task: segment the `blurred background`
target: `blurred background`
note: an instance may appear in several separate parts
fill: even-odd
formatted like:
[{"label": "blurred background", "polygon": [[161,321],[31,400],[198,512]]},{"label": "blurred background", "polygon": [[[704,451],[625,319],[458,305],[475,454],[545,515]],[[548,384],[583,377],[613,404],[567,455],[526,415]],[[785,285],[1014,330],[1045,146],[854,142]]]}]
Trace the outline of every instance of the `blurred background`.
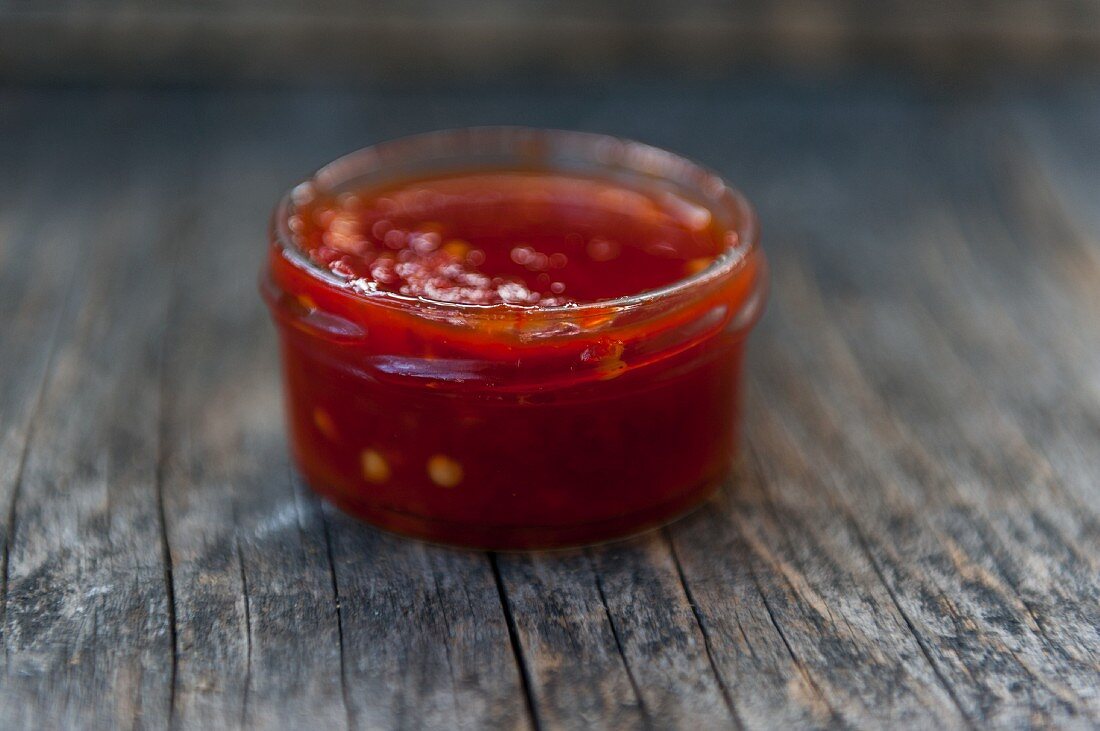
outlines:
[{"label": "blurred background", "polygon": [[1095,67],[1100,61],[1100,2],[1093,0],[677,0],[467,0],[201,0],[7,0],[0,4],[0,80],[21,82],[168,83],[357,83],[365,81],[482,80],[521,73],[553,78],[587,78],[637,72],[712,77],[741,68],[779,67],[795,73],[830,74],[872,65],[957,77],[994,68],[1045,73]]}]

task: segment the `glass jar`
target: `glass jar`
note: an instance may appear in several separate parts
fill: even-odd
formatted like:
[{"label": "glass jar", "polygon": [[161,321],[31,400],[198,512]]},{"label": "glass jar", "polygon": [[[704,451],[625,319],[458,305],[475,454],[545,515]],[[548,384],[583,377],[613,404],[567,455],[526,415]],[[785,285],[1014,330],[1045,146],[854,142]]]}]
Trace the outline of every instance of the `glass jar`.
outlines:
[{"label": "glass jar", "polygon": [[[279,330],[291,448],[295,461],[311,487],[347,511],[379,527],[432,541],[495,549],[548,548],[606,540],[667,522],[706,500],[731,468],[738,440],[743,352],[746,336],[762,310],[766,279],[754,213],[745,199],[714,174],[679,156],[639,143],[594,134],[520,128],[473,128],[425,134],[376,145],[335,161],[286,195],[275,210],[262,290]],[[329,194],[441,174],[494,169],[580,174],[636,188],[671,191],[709,210],[729,245],[707,268],[659,289],[590,304],[543,307],[458,304],[356,289],[311,259],[296,242],[288,224],[301,202],[320,192]]]}]

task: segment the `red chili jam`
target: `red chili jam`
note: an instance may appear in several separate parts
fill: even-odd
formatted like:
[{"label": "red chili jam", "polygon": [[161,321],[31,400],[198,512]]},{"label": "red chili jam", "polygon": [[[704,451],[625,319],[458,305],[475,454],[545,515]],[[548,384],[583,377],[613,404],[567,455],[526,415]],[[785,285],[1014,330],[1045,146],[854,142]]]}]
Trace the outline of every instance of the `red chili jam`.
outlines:
[{"label": "red chili jam", "polygon": [[730,468],[736,447],[743,343],[763,301],[763,261],[755,243],[755,221],[745,201],[711,174],[676,156],[646,146],[593,135],[506,128],[459,130],[386,143],[337,161],[291,193],[276,213],[264,291],[280,329],[292,450],[299,467],[314,489],[370,523],[430,540],[499,549],[550,547],[604,540],[665,522],[706,499]]}]

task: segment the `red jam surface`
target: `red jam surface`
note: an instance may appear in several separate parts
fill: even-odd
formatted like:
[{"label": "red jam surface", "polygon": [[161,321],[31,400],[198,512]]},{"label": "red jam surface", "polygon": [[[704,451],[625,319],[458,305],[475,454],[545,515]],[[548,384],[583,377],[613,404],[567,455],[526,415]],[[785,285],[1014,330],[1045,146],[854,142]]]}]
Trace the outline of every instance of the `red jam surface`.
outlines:
[{"label": "red jam surface", "polygon": [[360,191],[310,200],[289,223],[310,257],[364,292],[386,291],[446,302],[554,306],[610,299],[660,288],[706,267],[727,246],[707,209],[670,192],[650,195],[602,181],[561,175],[510,172],[454,176],[418,181],[379,191]]},{"label": "red jam surface", "polygon": [[[736,443],[743,341],[761,300],[762,264],[755,246],[742,246],[735,228],[720,225],[709,208],[656,186],[646,189],[606,180],[531,171],[500,171],[419,179],[396,185],[323,193],[308,184],[296,190],[285,219],[290,242],[274,241],[264,290],[280,328],[293,456],[311,485],[344,508],[379,526],[431,540],[490,548],[550,547],[603,540],[667,521],[706,498],[731,466]],[[614,300],[672,286],[690,277],[691,284],[639,301]]]}]

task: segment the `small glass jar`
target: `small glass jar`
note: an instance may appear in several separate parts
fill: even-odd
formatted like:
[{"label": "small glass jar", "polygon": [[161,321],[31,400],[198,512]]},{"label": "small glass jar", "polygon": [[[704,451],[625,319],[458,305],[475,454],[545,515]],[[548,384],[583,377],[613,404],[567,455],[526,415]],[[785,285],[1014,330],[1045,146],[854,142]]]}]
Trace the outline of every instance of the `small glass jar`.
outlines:
[{"label": "small glass jar", "polygon": [[[279,330],[292,455],[311,487],[347,511],[382,528],[432,541],[495,549],[549,548],[608,540],[667,522],[705,501],[731,468],[738,439],[744,340],[762,310],[766,279],[754,212],[744,198],[712,173],[683,158],[643,144],[594,134],[520,128],[474,128],[426,134],[375,145],[333,162],[286,195],[276,208],[262,290]],[[705,269],[662,288],[596,303],[549,307],[455,304],[352,288],[298,247],[288,224],[299,203],[318,193],[332,194],[440,174],[499,169],[578,174],[645,189],[671,191],[707,209],[724,232],[728,247]]]}]

